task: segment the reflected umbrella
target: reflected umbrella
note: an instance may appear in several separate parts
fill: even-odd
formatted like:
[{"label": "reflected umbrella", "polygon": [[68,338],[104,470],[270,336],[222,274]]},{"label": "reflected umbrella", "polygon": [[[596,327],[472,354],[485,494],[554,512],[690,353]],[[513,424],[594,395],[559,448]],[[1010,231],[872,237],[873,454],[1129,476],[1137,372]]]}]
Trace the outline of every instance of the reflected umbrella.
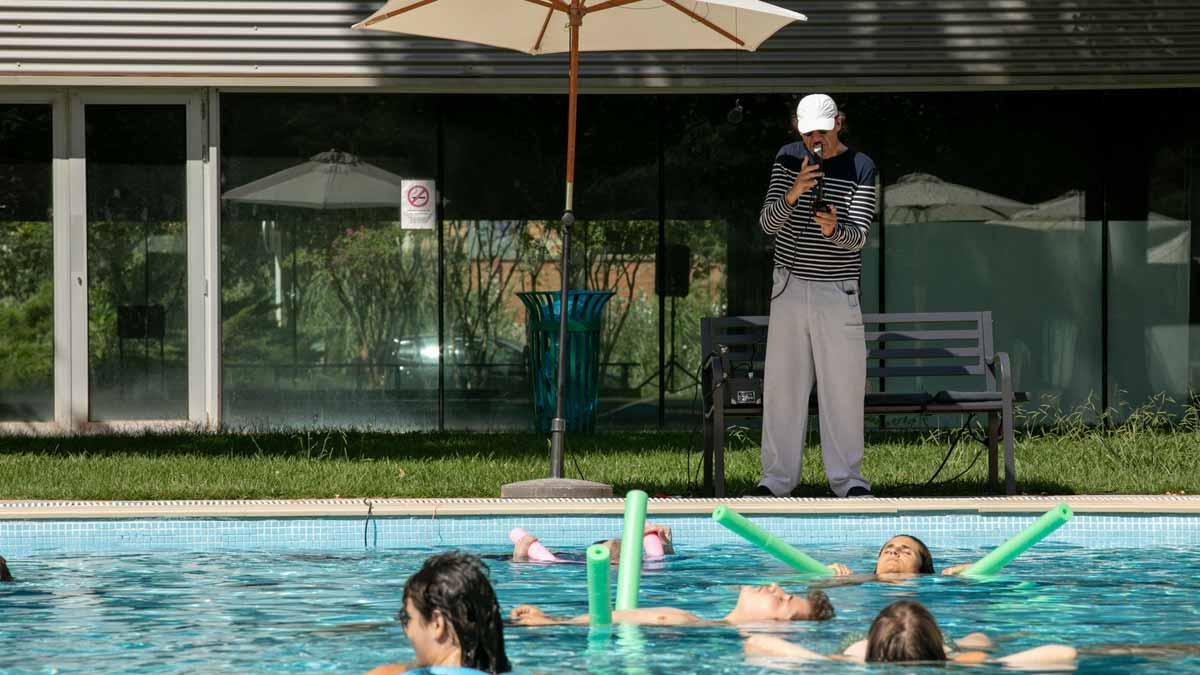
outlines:
[{"label": "reflected umbrella", "polygon": [[[277,207],[289,207],[324,211],[349,209],[400,208],[403,202],[402,177],[361,160],[355,154],[331,150],[313,155],[306,162],[281,170],[227,191],[222,196],[223,201]],[[274,266],[274,302],[276,323],[281,326],[283,322],[282,237],[274,219],[261,222],[264,247],[272,254]],[[291,310],[293,365],[299,360],[294,305]],[[295,232],[291,232],[292,246],[293,280],[296,276],[295,261]]]}]

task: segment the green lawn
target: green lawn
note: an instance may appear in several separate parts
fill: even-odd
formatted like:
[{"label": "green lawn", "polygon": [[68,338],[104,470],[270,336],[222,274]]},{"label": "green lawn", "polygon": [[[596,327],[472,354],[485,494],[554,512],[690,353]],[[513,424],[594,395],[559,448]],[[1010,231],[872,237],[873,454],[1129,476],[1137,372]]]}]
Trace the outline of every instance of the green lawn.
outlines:
[{"label": "green lawn", "polygon": [[[533,434],[401,433],[320,432],[229,434],[182,434],[90,437],[0,437],[0,499],[194,499],[392,497],[495,497],[503,483],[547,476],[547,439]],[[1027,494],[1200,493],[1200,430],[1193,424],[1135,423],[1111,428],[1059,423],[1051,433],[1021,435],[1017,450],[1019,489]],[[634,487],[664,495],[699,495],[699,434],[677,432],[570,435],[567,475],[610,483],[618,495]],[[949,445],[945,434],[894,433],[869,439],[864,471],[879,496],[974,495],[983,494],[987,456],[978,455],[979,444],[968,439],[955,450],[936,482],[924,485],[940,464]],[[758,444],[752,432],[733,430],[727,462],[727,487],[732,496],[752,489],[758,476]],[[807,450],[803,482],[796,496],[827,496],[818,447]]]}]

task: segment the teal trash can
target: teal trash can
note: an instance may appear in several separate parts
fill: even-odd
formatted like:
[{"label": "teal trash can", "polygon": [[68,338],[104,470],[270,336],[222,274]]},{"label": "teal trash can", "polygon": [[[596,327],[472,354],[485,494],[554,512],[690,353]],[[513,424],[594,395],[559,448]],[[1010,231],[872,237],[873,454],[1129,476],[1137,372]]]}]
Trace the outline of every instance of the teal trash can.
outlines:
[{"label": "teal trash can", "polygon": [[[606,304],[615,293],[607,291],[568,290],[566,378],[564,396],[564,414],[568,432],[594,432],[598,405],[600,378],[600,337],[602,317]],[[535,421],[540,433],[549,433],[556,406],[560,291],[547,292],[522,292],[516,293],[526,308],[527,339]]]}]

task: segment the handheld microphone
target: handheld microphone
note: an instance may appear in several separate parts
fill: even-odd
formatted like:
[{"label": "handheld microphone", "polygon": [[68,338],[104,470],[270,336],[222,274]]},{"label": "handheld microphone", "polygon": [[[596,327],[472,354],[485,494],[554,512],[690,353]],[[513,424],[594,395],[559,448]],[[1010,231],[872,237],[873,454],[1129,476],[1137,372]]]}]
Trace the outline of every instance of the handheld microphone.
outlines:
[{"label": "handheld microphone", "polygon": [[[814,213],[820,212],[827,213],[831,212],[831,206],[823,199],[823,177],[816,178],[816,185],[813,190],[812,209]],[[817,143],[813,145],[811,153],[817,166],[821,168],[824,150],[823,144]]]}]

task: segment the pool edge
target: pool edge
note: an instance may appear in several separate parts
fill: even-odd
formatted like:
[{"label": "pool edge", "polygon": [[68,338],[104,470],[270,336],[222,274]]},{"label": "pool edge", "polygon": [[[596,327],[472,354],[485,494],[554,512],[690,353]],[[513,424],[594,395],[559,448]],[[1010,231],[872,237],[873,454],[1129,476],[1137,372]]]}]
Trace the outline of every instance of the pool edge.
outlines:
[{"label": "pool edge", "polygon": [[[0,520],[176,517],[181,518],[243,518],[360,517],[369,512],[376,516],[417,516],[438,517],[535,514],[544,515],[582,515],[621,514],[623,499],[545,499],[511,500],[492,498],[420,499],[370,498],[360,499],[114,501],[60,500],[0,500]],[[649,500],[649,514],[682,515],[709,514],[717,504],[728,503],[743,513],[785,515],[863,515],[911,512],[969,513],[1040,513],[1063,501],[1080,513],[1200,514],[1200,495],[1072,495],[1066,496],[965,497],[959,498],[778,498],[748,497],[728,499],[661,498]]]}]

